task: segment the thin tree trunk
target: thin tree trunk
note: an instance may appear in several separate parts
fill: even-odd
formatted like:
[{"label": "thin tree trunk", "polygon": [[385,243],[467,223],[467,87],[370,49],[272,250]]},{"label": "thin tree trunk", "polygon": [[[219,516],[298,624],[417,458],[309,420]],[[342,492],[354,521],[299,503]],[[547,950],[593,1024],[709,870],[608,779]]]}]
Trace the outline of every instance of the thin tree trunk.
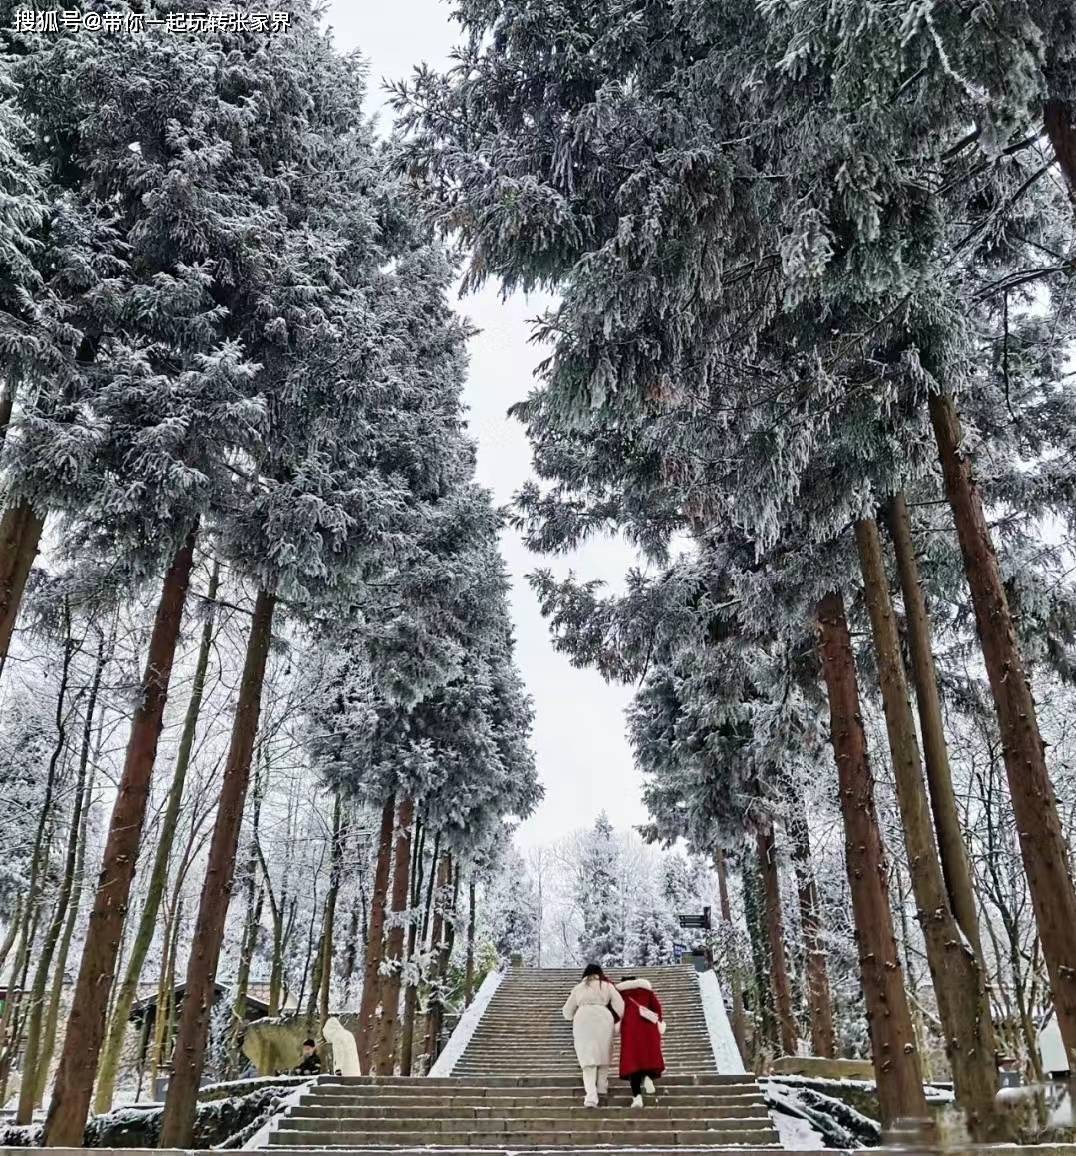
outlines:
[{"label": "thin tree trunk", "polygon": [[242,1067],[241,1041],[247,1017],[247,1006],[251,961],[256,944],[264,903],[265,893],[263,888],[258,888],[252,905],[247,910],[236,979],[228,1046],[229,1064],[233,1076],[237,1076]]},{"label": "thin tree trunk", "polygon": [[198,726],[214,632],[215,601],[219,583],[219,563],[215,562],[210,576],[206,599],[209,609],[202,631],[192,686],[179,743],[173,776],[160,826],[157,845],[138,926],[122,982],[117,994],[106,1043],[101,1058],[94,1103],[95,1111],[101,1115],[111,1108],[115,1083],[126,1035],[130,1010],[135,1000],[143,966],[158,926],[158,916],[162,899],[166,889],[170,861]]},{"label": "thin tree trunk", "polygon": [[[746,1066],[749,1062],[745,1011],[744,1007],[742,978],[738,961],[729,959],[728,964],[730,985],[732,994],[732,1030],[741,1059]],[[728,886],[726,857],[723,848],[717,847],[714,856],[714,864],[718,879],[719,899],[722,921],[726,925],[731,947],[734,935],[734,925]]]},{"label": "thin tree trunk", "polygon": [[329,1017],[334,941],[334,928],[337,897],[339,892],[342,863],[342,810],[340,796],[337,791],[334,800],[332,838],[330,853],[330,881],[326,898],[322,936],[321,971],[319,990],[319,1014],[322,1028]]},{"label": "thin tree trunk", "polygon": [[[72,813],[68,834],[63,870],[51,920],[38,951],[30,997],[18,1103],[15,1124],[28,1125],[32,1119],[45,1013],[45,995],[52,961],[62,933],[73,885],[78,851],[78,838],[81,825],[81,807],[88,763],[88,742],[104,660],[104,645],[102,641],[98,654],[91,686],[83,746],[77,770]],[[77,647],[71,635],[70,613],[65,601],[64,613],[66,632],[60,681],[55,714],[56,740],[50,761],[49,778],[54,780],[59,760],[67,744],[67,725],[66,708],[71,666]]]},{"label": "thin tree trunk", "polygon": [[141,686],[141,698],[134,715],[82,957],[63,1048],[42,1141],[48,1146],[72,1147],[81,1145],[106,1026],[108,1006],[139,849],[159,736],[192,564],[195,534],[192,529],[171,562],[163,584],[150,641],[149,652]]},{"label": "thin tree trunk", "polygon": [[767,1051],[777,1049],[776,1018],[774,1014],[769,967],[768,950],[760,907],[761,878],[758,869],[751,869],[752,857],[745,855],[742,864],[742,881],[745,919],[751,951],[754,998],[752,1022],[752,1070],[760,1071]]},{"label": "thin tree trunk", "polygon": [[153,1050],[151,1061],[151,1085],[156,1080],[159,1070],[168,1062],[171,1036],[171,1019],[175,985],[175,969],[182,918],[182,902],[177,895],[170,922],[166,922],[164,933],[164,949],[158,985]]},{"label": "thin tree trunk", "polygon": [[256,598],[216,817],[187,970],[182,1013],[178,1030],[173,1070],[161,1123],[160,1147],[187,1148],[191,1143],[197,1094],[203,1070],[218,962],[234,877],[234,870],[257,730],[276,599],[273,594],[260,589]]},{"label": "thin tree trunk", "polygon": [[15,908],[11,915],[11,919],[6,936],[0,946],[0,974],[2,974],[7,959],[17,939],[22,922],[23,909],[21,895],[15,895]]},{"label": "thin tree trunk", "polygon": [[832,1058],[836,1053],[833,1013],[820,904],[811,858],[810,833],[802,799],[797,796],[787,809],[786,826],[790,842],[790,853],[797,881],[798,899],[805,951],[812,1051],[817,1057]]},{"label": "thin tree trunk", "polygon": [[1076,1071],[1076,893],[1070,873],[1068,855],[1038,724],[1035,705],[970,460],[961,453],[962,432],[953,401],[947,394],[931,394],[929,403],[948,499],[952,510],[972,599],[986,668],[994,698],[1012,804],[1031,898],[1059,1025],[1071,1067]]},{"label": "thin tree trunk", "polygon": [[384,949],[384,930],[392,856],[393,834],[395,815],[395,797],[390,795],[383,805],[379,833],[378,851],[371,898],[369,926],[357,1036],[359,1056],[364,1073],[370,1073],[374,1050],[375,1018],[380,992],[380,967]]},{"label": "thin tree trunk", "polygon": [[917,1049],[896,945],[889,902],[884,851],[875,809],[873,779],[869,763],[852,648],[841,594],[833,591],[818,603],[819,653],[830,706],[830,732],[838,774],[839,794],[846,841],[846,868],[850,887],[862,983],[882,1122],[889,1126],[900,1120],[926,1120],[928,1114]]},{"label": "thin tree trunk", "polygon": [[48,857],[49,825],[51,821],[59,760],[65,744],[64,709],[70,665],[75,651],[68,624],[63,654],[61,685],[59,689],[54,722],[57,733],[48,765],[43,796],[34,839],[24,913],[16,952],[8,984],[8,996],[0,1013],[0,1044],[4,1045],[0,1057],[0,1105],[5,1102],[11,1065],[20,1040],[22,1028],[22,1013],[20,1008],[25,992],[25,984],[40,913],[42,881]]},{"label": "thin tree trunk", "polygon": [[475,962],[476,901],[476,885],[474,875],[472,870],[468,886],[468,916],[464,986],[464,1008],[470,1007],[474,994]]},{"label": "thin tree trunk", "polygon": [[46,517],[36,512],[28,500],[20,499],[5,510],[0,520],[0,675],[5,663],[27,579],[37,555]]},{"label": "thin tree trunk", "polygon": [[[427,1020],[426,1054],[431,1065],[435,1062],[440,1050],[445,1004],[445,983],[455,939],[460,874],[458,864],[455,869],[453,888],[449,906],[441,921],[443,932],[436,964],[436,999],[432,1000]],[[452,857],[446,853],[446,885],[453,877]]]},{"label": "thin tree trunk", "polygon": [[0,390],[0,450],[2,450],[6,440],[7,432],[9,428],[17,390],[17,380],[14,373],[9,372]]},{"label": "thin tree trunk", "polygon": [[786,1055],[795,1056],[798,1051],[798,1031],[792,1008],[791,988],[787,966],[784,939],[784,931],[776,850],[772,825],[767,822],[760,825],[756,833],[756,839],[763,889],[767,933],[770,951],[770,973],[778,1025],[780,1046]]},{"label": "thin tree trunk", "polygon": [[395,1064],[395,1040],[398,1021],[405,930],[403,922],[407,912],[410,887],[409,875],[414,805],[412,799],[403,799],[398,809],[395,837],[391,899],[392,921],[386,941],[385,957],[388,969],[382,973],[380,997],[382,1013],[377,1032],[373,1070],[376,1075],[392,1075]]},{"label": "thin tree trunk", "polygon": [[[406,959],[411,973],[404,988],[404,1006],[400,1036],[400,1075],[411,1075],[413,1063],[414,1032],[418,998],[418,982],[416,972],[416,954],[418,930],[416,915],[422,892],[424,854],[426,832],[423,826],[420,838],[414,840],[411,869],[410,908],[407,928]],[[416,830],[420,826],[416,819]]]},{"label": "thin tree trunk", "polygon": [[265,889],[257,885],[260,820],[263,787],[259,761],[255,755],[254,762],[254,780],[251,804],[251,833],[250,848],[243,877],[246,885],[246,905],[228,1043],[228,1063],[233,1074],[238,1074],[242,1065],[241,1039],[247,1015],[247,1001],[251,961],[257,944],[265,898]]},{"label": "thin tree trunk", "polygon": [[932,627],[918,571],[908,509],[904,494],[899,491],[890,501],[887,511],[887,523],[893,545],[904,605],[908,645],[923,743],[923,754],[941,865],[952,912],[985,973],[973,885],[952,779],[932,647]]},{"label": "thin tree trunk", "polygon": [[443,945],[446,925],[444,902],[444,893],[451,877],[451,856],[446,852],[437,862],[436,879],[436,895],[433,906],[434,910],[429,947],[431,954],[424,1049],[428,1066],[433,1064],[440,1025],[443,1000],[442,980]]},{"label": "thin tree trunk", "polygon": [[[38,1066],[35,1103],[39,1109],[43,1101],[51,1064],[55,1051],[60,1010],[71,944],[82,903],[85,884],[85,860],[96,770],[99,765],[104,738],[104,727],[102,719],[97,726],[83,798],[73,901],[69,903],[67,917],[58,952],[49,999],[41,1061]],[[114,637],[109,641],[110,652]]]}]

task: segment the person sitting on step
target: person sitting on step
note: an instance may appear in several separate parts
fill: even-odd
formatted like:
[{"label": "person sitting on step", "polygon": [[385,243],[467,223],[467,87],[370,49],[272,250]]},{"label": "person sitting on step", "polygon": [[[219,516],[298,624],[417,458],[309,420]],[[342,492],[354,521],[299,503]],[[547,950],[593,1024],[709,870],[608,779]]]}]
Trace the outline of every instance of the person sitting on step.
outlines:
[{"label": "person sitting on step", "polygon": [[302,1050],[302,1058],[300,1062],[291,1072],[295,1075],[319,1075],[321,1071],[321,1062],[314,1039],[309,1038],[303,1041]]},{"label": "person sitting on step", "polygon": [[665,1029],[662,1006],[649,981],[626,975],[616,987],[623,998],[625,1007],[620,1027],[620,1054],[619,1073],[621,1078],[629,1080],[633,1098],[630,1105],[635,1108],[643,1107],[643,1092],[653,1094],[655,1090],[653,1081],[661,1076],[665,1067],[662,1049],[662,1039]]},{"label": "person sitting on step", "polygon": [[572,1023],[574,1044],[577,1060],[582,1070],[585,1093],[584,1106],[590,1108],[598,1107],[600,1096],[608,1092],[608,1075],[611,1059],[614,1018],[624,1014],[624,1003],[622,997],[605,975],[599,964],[588,964],[583,973],[583,980],[573,988],[562,1010],[564,1017]]}]

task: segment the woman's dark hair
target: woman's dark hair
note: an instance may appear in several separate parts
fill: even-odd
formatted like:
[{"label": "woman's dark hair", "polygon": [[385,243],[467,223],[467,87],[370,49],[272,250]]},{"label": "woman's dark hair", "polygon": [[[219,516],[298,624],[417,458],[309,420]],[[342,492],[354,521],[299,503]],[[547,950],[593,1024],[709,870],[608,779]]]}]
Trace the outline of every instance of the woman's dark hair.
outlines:
[{"label": "woman's dark hair", "polygon": [[603,982],[609,982],[600,964],[592,963],[586,966],[583,972],[583,980],[596,976]]},{"label": "woman's dark hair", "polygon": [[309,1038],[303,1041],[303,1046],[316,1048],[316,1043],[314,1039]]},{"label": "woman's dark hair", "polygon": [[623,983],[632,981],[636,980],[637,977],[633,975],[624,975],[619,982]]}]

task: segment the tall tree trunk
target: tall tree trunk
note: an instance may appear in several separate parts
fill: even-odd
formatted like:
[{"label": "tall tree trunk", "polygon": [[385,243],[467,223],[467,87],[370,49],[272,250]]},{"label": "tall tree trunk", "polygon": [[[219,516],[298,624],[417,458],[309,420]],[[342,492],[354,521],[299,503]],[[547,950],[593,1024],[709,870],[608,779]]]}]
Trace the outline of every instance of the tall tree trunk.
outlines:
[{"label": "tall tree trunk", "polygon": [[[63,869],[51,919],[44,938],[39,948],[29,1000],[28,1018],[18,1103],[15,1124],[26,1125],[32,1121],[45,1011],[45,996],[52,961],[62,933],[73,885],[78,851],[78,838],[81,827],[81,807],[86,778],[89,750],[86,738],[77,768],[73,807],[68,833]],[[67,745],[67,721],[66,708],[71,666],[77,647],[71,635],[70,613],[65,601],[64,613],[66,632],[60,681],[55,714],[56,740],[50,761],[49,778],[54,779],[58,762]],[[92,723],[104,660],[104,645],[101,641],[91,686],[85,731],[92,731]]]},{"label": "tall tree trunk", "polygon": [[334,949],[334,928],[337,897],[339,892],[343,850],[342,841],[342,810],[340,796],[337,791],[334,800],[330,857],[330,880],[326,899],[322,934],[321,969],[319,988],[319,1014],[322,1028],[329,1017],[329,1013]]},{"label": "tall tree trunk", "polygon": [[[103,718],[98,721],[80,812],[81,818],[73,900],[69,903],[66,921],[56,959],[45,1025],[41,1059],[38,1066],[34,1103],[40,1108],[44,1098],[50,1066],[55,1052],[60,1010],[71,944],[82,903],[85,883],[85,861],[96,771],[100,761],[104,738]],[[85,741],[89,736],[84,732],[84,748],[90,753]],[[110,653],[114,635],[109,643]]]},{"label": "tall tree trunk", "polygon": [[429,948],[431,955],[428,980],[429,990],[427,1005],[424,1049],[428,1067],[433,1064],[439,1028],[442,1001],[441,978],[442,947],[445,933],[445,909],[444,894],[450,879],[451,857],[447,852],[436,861],[437,867],[433,875],[436,882],[436,893],[433,898],[433,917],[430,931]]},{"label": "tall tree trunk", "polygon": [[1070,199],[1076,205],[1076,114],[1076,106],[1070,101],[1055,99],[1045,101],[1044,110],[1044,125],[1058,162],[1068,186]]},{"label": "tall tree trunk", "polygon": [[472,869],[468,885],[468,916],[465,971],[464,980],[464,1008],[470,1007],[474,994],[475,964],[476,899],[476,884],[474,874]]},{"label": "tall tree trunk", "polygon": [[[441,919],[442,934],[435,965],[435,998],[431,998],[427,1019],[426,1054],[431,1065],[435,1062],[439,1053],[444,1018],[446,977],[455,940],[460,874],[456,865],[451,896]],[[445,888],[453,876],[453,865],[451,855],[445,854]]]},{"label": "tall tree trunk", "polygon": [[359,1055],[363,1072],[369,1074],[374,1051],[375,1017],[380,994],[380,967],[384,950],[384,930],[392,856],[393,834],[395,815],[395,797],[390,795],[383,805],[379,833],[378,850],[370,906],[369,928],[357,1035]]},{"label": "tall tree trunk", "polygon": [[[743,983],[738,960],[727,957],[729,972],[729,980],[732,996],[732,1030],[741,1059],[746,1067],[750,1062],[747,1039],[746,1021],[743,996]],[[733,919],[728,884],[725,850],[719,846],[714,852],[714,866],[718,878],[719,900],[722,921],[726,926],[730,949],[730,954],[735,941],[735,927]]]},{"label": "tall tree trunk", "polygon": [[833,591],[818,603],[819,654],[829,702],[831,739],[838,773],[839,795],[845,834],[846,868],[850,887],[863,990],[882,1121],[886,1126],[901,1120],[925,1120],[928,1114],[917,1049],[896,945],[889,902],[885,856],[874,803],[874,785],[868,757],[854,661],[842,594]]},{"label": "tall tree trunk", "polygon": [[923,743],[923,753],[942,870],[953,914],[986,975],[970,868],[953,786],[932,646],[932,627],[918,571],[909,515],[904,493],[898,492],[890,501],[887,512],[887,522],[893,544],[905,612],[908,645]]},{"label": "tall tree trunk", "polygon": [[217,969],[234,876],[234,870],[261,706],[262,691],[270,644],[276,596],[262,589],[256,597],[227,756],[187,971],[182,1011],[174,1055],[173,1070],[161,1123],[160,1147],[187,1148],[191,1143],[197,1094],[203,1070]]},{"label": "tall tree trunk", "polygon": [[913,895],[924,939],[958,1103],[964,1112],[973,1138],[981,1141],[994,1136],[996,1114],[993,1103],[997,1092],[996,1046],[984,976],[972,948],[964,942],[949,903],[935,842],[913,714],[907,689],[899,639],[892,608],[879,530],[873,519],[861,519],[856,522],[855,533],[873,641]]},{"label": "tall tree trunk", "polygon": [[118,991],[100,1064],[94,1103],[95,1111],[101,1115],[111,1108],[115,1083],[127,1030],[130,1011],[136,997],[143,966],[157,929],[160,905],[167,886],[168,872],[188,773],[194,748],[214,634],[215,603],[219,582],[219,563],[215,562],[211,572],[206,599],[210,609],[202,630],[191,691],[179,743],[173,776],[160,826],[157,845],[136,933],[121,985]]},{"label": "tall tree trunk", "polygon": [[791,990],[784,943],[784,930],[775,842],[772,823],[761,822],[756,832],[756,840],[762,883],[770,961],[770,973],[779,1033],[780,1046],[786,1055],[795,1056],[798,1050],[798,1031],[792,1008]]},{"label": "tall tree trunk", "polygon": [[166,920],[164,931],[164,948],[158,983],[153,1048],[151,1059],[151,1086],[156,1079],[159,1071],[169,1061],[172,1017],[174,1002],[176,964],[182,919],[182,901],[177,893],[170,920]]},{"label": "tall tree trunk", "polygon": [[22,1029],[20,1008],[40,914],[42,884],[49,852],[49,828],[51,823],[59,760],[65,745],[64,709],[70,668],[74,650],[68,623],[63,654],[61,685],[59,689],[55,716],[56,738],[47,769],[44,791],[34,837],[26,899],[16,952],[8,983],[9,992],[0,1015],[0,1105],[6,1102],[6,1092],[12,1062],[19,1043]]},{"label": "tall tree trunk", "polygon": [[27,579],[37,554],[45,522],[44,513],[39,514],[27,500],[20,499],[5,510],[0,520],[0,674],[5,663]]},{"label": "tall tree trunk", "polygon": [[751,952],[754,999],[751,1046],[752,1056],[751,1070],[761,1071],[767,1051],[776,1051],[777,1045],[776,1017],[774,1013],[769,964],[769,955],[760,903],[761,880],[759,871],[751,867],[753,857],[744,855],[741,868],[745,920]]},{"label": "tall tree trunk", "polygon": [[812,864],[809,827],[801,798],[795,797],[788,808],[786,822],[790,843],[790,853],[797,881],[798,900],[805,951],[812,1051],[815,1056],[833,1058],[836,1052],[832,1003],[819,898]]},{"label": "tall tree trunk", "polygon": [[[426,832],[423,826],[420,838],[413,839],[409,912],[405,954],[410,974],[404,990],[404,1004],[400,1036],[400,1075],[412,1075],[413,1059],[414,1033],[418,999],[417,961],[416,956],[418,929],[416,914],[421,900]],[[420,824],[416,818],[416,831]]]},{"label": "tall tree trunk", "polygon": [[17,379],[13,373],[8,373],[6,379],[0,387],[0,450],[2,450],[6,440],[7,433],[10,423],[17,391]]},{"label": "tall tree trunk", "polygon": [[405,936],[404,920],[408,911],[410,884],[409,874],[414,807],[413,800],[404,798],[398,808],[395,837],[391,899],[392,921],[386,941],[385,958],[388,969],[382,972],[380,998],[382,1012],[376,1037],[373,1071],[380,1075],[392,1075],[395,1064],[395,1043],[399,1012],[399,1005]]},{"label": "tall tree trunk", "polygon": [[265,898],[265,889],[257,884],[261,808],[263,787],[259,761],[255,755],[251,813],[251,841],[243,876],[246,892],[246,904],[228,1042],[228,1063],[230,1072],[236,1076],[242,1068],[241,1042],[247,1017],[247,1003],[251,962],[257,944]]},{"label": "tall tree trunk", "polygon": [[148,657],[141,685],[141,698],[134,714],[85,943],[64,1043],[42,1141],[48,1146],[71,1147],[81,1145],[105,1031],[108,1006],[139,849],[159,736],[192,565],[195,535],[192,529],[173,559],[166,573],[150,639]]},{"label": "tall tree trunk", "polygon": [[1055,796],[1047,769],[1034,700],[1016,638],[1014,625],[970,461],[961,452],[962,429],[952,400],[947,394],[931,394],[929,403],[948,499],[952,510],[971,594],[986,668],[994,698],[1012,804],[1032,903],[1047,968],[1058,1022],[1072,1069],[1076,1071],[1076,897]]}]

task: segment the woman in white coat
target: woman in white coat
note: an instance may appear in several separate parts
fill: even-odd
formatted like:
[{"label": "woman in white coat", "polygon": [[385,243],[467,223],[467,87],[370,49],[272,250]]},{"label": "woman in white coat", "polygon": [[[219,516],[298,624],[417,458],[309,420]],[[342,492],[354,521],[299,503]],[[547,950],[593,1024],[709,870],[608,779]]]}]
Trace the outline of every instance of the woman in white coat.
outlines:
[{"label": "woman in white coat", "polygon": [[582,982],[573,988],[563,1009],[564,1018],[572,1023],[575,1052],[582,1071],[585,1092],[584,1107],[598,1107],[598,1096],[607,1094],[614,1025],[614,1012],[617,1019],[624,1014],[624,1000],[598,964],[590,964],[584,970]]}]

